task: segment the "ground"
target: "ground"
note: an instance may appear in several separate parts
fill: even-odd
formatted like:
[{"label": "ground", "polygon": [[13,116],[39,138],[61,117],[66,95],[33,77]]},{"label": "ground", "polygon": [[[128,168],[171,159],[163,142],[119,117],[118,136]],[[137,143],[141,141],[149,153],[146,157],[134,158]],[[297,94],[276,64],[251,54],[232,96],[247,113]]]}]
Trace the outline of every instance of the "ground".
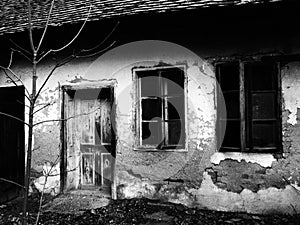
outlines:
[{"label": "ground", "polygon": [[[45,196],[44,205],[39,224],[60,224],[69,225],[85,224],[89,225],[94,224],[141,224],[145,225],[158,224],[163,225],[176,224],[180,225],[189,224],[248,224],[258,225],[273,224],[300,224],[300,216],[296,215],[270,215],[266,216],[260,215],[254,215],[243,213],[230,213],[206,210],[194,208],[189,208],[179,204],[168,203],[155,200],[151,200],[143,198],[139,199],[116,200],[104,201],[108,198],[98,196],[98,200],[92,199],[92,195],[75,193],[64,195],[54,198],[50,196]],[[22,205],[22,198],[18,198],[6,204],[0,205],[0,224],[20,224],[21,211]],[[34,224],[38,209],[39,196],[36,194],[29,197],[29,224]]]}]

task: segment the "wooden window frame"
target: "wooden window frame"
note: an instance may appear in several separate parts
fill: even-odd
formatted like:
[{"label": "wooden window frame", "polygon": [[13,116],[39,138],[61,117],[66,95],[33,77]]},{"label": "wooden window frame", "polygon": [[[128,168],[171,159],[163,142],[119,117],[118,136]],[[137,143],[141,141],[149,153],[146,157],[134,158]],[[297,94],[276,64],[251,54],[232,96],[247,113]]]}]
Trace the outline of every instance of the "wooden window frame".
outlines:
[{"label": "wooden window frame", "polygon": [[[135,143],[134,150],[139,151],[147,151],[174,152],[172,151],[181,152],[187,152],[187,142],[188,144],[187,129],[187,86],[186,65],[173,65],[171,66],[162,66],[144,67],[134,68],[132,69],[134,84],[135,99],[134,104],[135,112],[135,127],[136,139]],[[173,69],[178,68],[183,71],[184,81],[184,88],[183,95],[184,103],[184,118],[180,120],[184,120],[184,136],[183,145],[172,145],[161,148],[157,148],[156,146],[152,145],[143,145],[142,142],[142,105],[140,100],[141,96],[141,86],[139,77],[137,73],[142,71],[161,70]],[[164,115],[164,111],[163,113],[165,103],[161,104],[162,108],[162,115]],[[162,135],[165,131],[162,125]],[[171,95],[167,97],[175,97]]]},{"label": "wooden window frame", "polygon": [[[226,147],[222,150],[221,150],[222,146],[223,137],[221,124],[220,119],[221,117],[219,109],[217,109],[217,133],[216,131],[218,145],[222,152],[233,152],[256,153],[282,153],[282,126],[281,103],[281,83],[280,62],[273,62],[276,66],[276,90],[275,110],[277,135],[277,143],[276,147],[253,147],[253,141],[251,136],[252,132],[246,130],[246,120],[251,120],[251,124],[254,118],[246,118],[246,110],[247,104],[252,105],[252,104],[246,102],[247,89],[245,79],[245,64],[263,63],[265,61],[255,60],[244,61],[240,60],[234,60],[232,61],[219,62],[215,63],[216,81],[216,93],[217,97],[216,100],[218,106],[220,103],[220,99],[221,87],[217,81],[220,80],[220,76],[219,65],[231,63],[237,63],[239,66],[239,100],[240,122],[240,147]],[[246,140],[247,132],[249,133],[250,137],[249,136],[250,147],[246,147]],[[248,113],[251,111],[248,105]]]}]

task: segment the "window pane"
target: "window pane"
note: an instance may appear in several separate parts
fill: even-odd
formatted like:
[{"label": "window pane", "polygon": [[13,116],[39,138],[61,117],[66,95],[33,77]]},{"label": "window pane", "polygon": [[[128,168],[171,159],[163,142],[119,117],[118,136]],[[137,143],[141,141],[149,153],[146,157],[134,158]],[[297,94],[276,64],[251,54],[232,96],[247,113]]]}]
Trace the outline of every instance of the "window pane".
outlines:
[{"label": "window pane", "polygon": [[182,145],[184,142],[184,124],[180,121],[171,121],[165,123],[165,128],[167,131],[166,145],[178,145],[178,144]]},{"label": "window pane", "polygon": [[251,64],[246,64],[245,67],[245,76],[251,85],[250,89],[253,90],[275,90],[276,88],[276,64],[272,63],[253,63]]},{"label": "window pane", "polygon": [[218,66],[219,72],[219,84],[221,87],[222,91],[235,90],[239,90],[239,64],[237,63],[225,63],[227,64],[222,64]]},{"label": "window pane", "polygon": [[177,68],[173,68],[175,69],[167,69],[162,71],[161,73],[164,90],[164,95],[174,95],[183,94],[184,92],[184,73],[181,69]]},{"label": "window pane", "polygon": [[142,145],[151,145],[160,146],[158,145],[162,142],[161,133],[161,122],[142,122]]},{"label": "window pane", "polygon": [[252,131],[252,135],[253,147],[272,147],[276,146],[276,139],[277,135],[276,128],[276,123],[255,123],[251,126],[253,126]]},{"label": "window pane", "polygon": [[252,94],[252,114],[253,119],[270,119],[275,118],[275,94],[273,93],[261,93],[257,94]]},{"label": "window pane", "polygon": [[159,117],[161,118],[161,110],[162,112],[161,99],[159,98],[155,98],[157,99],[142,99],[142,120],[151,120],[152,118]]},{"label": "window pane", "polygon": [[227,124],[226,121],[222,121],[221,124],[223,127],[226,126],[225,133],[222,145],[222,147],[239,147],[241,146],[240,141],[240,121],[227,121]]},{"label": "window pane", "polygon": [[160,92],[159,81],[158,72],[155,70],[151,70],[149,71],[139,71],[139,73],[138,74],[141,86],[141,95],[142,97],[155,96],[160,96]]},{"label": "window pane", "polygon": [[182,96],[178,96],[180,97],[173,97],[167,98],[167,114],[165,119],[184,119],[184,97]]},{"label": "window pane", "polygon": [[224,96],[226,107],[227,118],[240,118],[240,113],[239,96],[239,92],[231,92],[229,93],[225,93],[223,94]]}]

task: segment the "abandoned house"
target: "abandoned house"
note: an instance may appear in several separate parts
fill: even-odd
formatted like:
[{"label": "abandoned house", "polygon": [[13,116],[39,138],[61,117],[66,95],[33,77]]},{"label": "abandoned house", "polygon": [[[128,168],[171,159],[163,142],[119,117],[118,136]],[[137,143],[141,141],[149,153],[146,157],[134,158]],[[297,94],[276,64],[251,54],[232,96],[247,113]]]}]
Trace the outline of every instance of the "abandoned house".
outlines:
[{"label": "abandoned house", "polygon": [[[32,162],[32,170],[39,174],[48,165],[54,165],[54,170],[47,186],[49,192],[56,194],[76,189],[97,190],[109,190],[111,198],[124,198],[145,197],[211,209],[229,211],[241,211],[253,213],[290,212],[300,209],[300,56],[299,2],[286,0],[225,0],[215,1],[199,0],[153,1],[149,0],[133,1],[64,0],[55,2],[44,41],[41,46],[41,52],[58,49],[71,41],[86,20],[80,35],[67,48],[45,57],[37,66],[38,79],[37,83],[39,88],[58,61],[81,50],[97,48],[89,57],[78,57],[56,69],[46,84],[37,101],[38,106],[49,104],[35,114],[34,147]],[[0,111],[22,120],[29,118],[24,86],[31,89],[31,77],[32,65],[24,56],[29,48],[27,7],[25,1],[5,1],[0,2],[0,49],[0,63],[4,68],[11,63],[11,68],[24,82],[12,82],[2,69],[0,75]],[[23,183],[27,140],[27,127],[10,117],[0,115],[0,177]],[[43,32],[51,1],[32,1],[33,34],[35,46]],[[1,180],[1,196],[13,187]],[[37,185],[42,176],[32,182]],[[11,48],[15,51],[11,61]]]}]

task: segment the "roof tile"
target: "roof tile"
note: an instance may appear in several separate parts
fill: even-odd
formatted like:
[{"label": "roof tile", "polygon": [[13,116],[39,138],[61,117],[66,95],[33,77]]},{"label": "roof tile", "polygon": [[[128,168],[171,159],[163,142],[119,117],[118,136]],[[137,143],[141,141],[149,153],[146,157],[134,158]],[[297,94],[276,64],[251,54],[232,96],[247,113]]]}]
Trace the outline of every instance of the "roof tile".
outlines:
[{"label": "roof tile", "polygon": [[[85,20],[89,10],[89,6],[92,5],[91,13],[88,20],[98,20],[106,18],[112,18],[124,15],[131,15],[152,12],[162,12],[200,8],[206,7],[234,5],[251,4],[267,2],[272,2],[283,1],[285,0],[172,0],[101,0],[56,0],[51,19],[50,24],[55,26],[69,23],[73,23]],[[12,33],[25,30],[27,26],[28,17],[27,16],[27,1],[23,0],[0,0],[0,22],[1,20],[0,34],[8,33]],[[32,16],[34,28],[42,28],[46,21],[48,12],[51,4],[51,0],[32,0]]]}]

